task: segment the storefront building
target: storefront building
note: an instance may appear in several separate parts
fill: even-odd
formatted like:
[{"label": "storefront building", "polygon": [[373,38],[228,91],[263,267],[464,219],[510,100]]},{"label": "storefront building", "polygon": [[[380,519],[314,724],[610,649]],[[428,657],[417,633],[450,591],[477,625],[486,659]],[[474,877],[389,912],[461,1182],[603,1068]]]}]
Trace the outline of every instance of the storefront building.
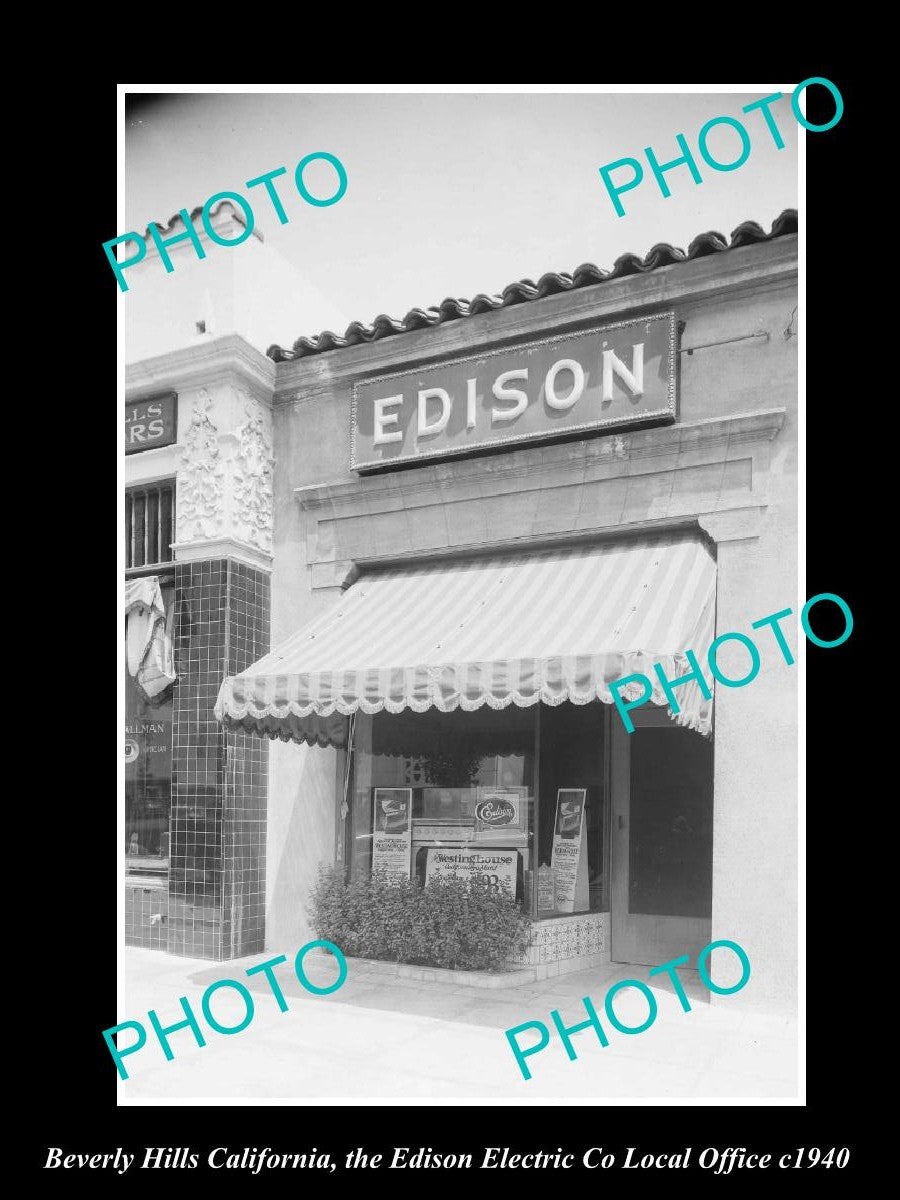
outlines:
[{"label": "storefront building", "polygon": [[[174,477],[173,567],[131,565],[131,577],[158,579],[173,649],[170,823],[166,840],[137,829],[130,941],[215,959],[298,946],[310,937],[307,899],[319,866],[337,864],[353,879],[380,867],[419,877],[483,874],[510,891],[534,922],[522,963],[538,976],[608,962],[656,964],[725,937],[741,943],[754,966],[753,1003],[787,1008],[796,993],[797,797],[797,672],[771,659],[750,688],[679,686],[680,713],[671,714],[662,689],[632,714],[637,729],[629,736],[613,703],[612,682],[661,661],[672,681],[718,636],[797,603],[797,246],[795,213],[783,213],[768,233],[748,222],[727,239],[704,234],[684,253],[665,246],[619,260],[610,274],[589,266],[484,296],[305,340],[263,358],[235,336],[132,365],[127,398],[135,407],[174,393],[179,421],[173,445],[128,455],[145,464],[133,488]],[[155,890],[148,871],[168,855]]]},{"label": "storefront building", "polygon": [[[273,373],[242,339],[230,336],[129,367],[129,396],[126,408],[126,441],[146,435],[152,441],[126,456],[126,639],[138,647],[126,663],[126,825],[125,942],[198,957],[227,958],[264,949],[265,831],[268,747],[258,739],[223,730],[211,712],[224,670],[240,670],[269,649],[272,477],[269,399]],[[156,694],[147,694],[138,660],[146,641],[142,630],[155,620],[159,658],[169,669]],[[169,405],[176,414],[165,435],[157,438],[147,410]],[[171,436],[169,445],[152,444]]]}]

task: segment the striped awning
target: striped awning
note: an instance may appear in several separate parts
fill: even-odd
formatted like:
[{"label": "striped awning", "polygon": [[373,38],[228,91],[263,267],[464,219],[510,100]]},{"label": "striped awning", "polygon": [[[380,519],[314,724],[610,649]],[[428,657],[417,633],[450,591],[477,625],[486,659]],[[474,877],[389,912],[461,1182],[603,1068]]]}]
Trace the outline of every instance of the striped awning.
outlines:
[{"label": "striped awning", "polygon": [[[438,710],[442,712],[546,703],[613,703],[610,682],[636,672],[654,680],[653,703],[668,703],[652,666],[658,662],[670,680],[690,671],[684,651],[692,648],[702,659],[715,635],[715,561],[698,536],[669,534],[605,545],[572,545],[551,550],[412,565],[362,576],[331,608],[251,667],[223,683],[216,702],[217,720],[283,740],[342,745],[346,714]],[[679,687],[677,722],[705,734],[712,731],[713,705],[692,682]],[[643,693],[636,683],[624,695],[632,701]]]},{"label": "striped awning", "polygon": [[[658,661],[670,680],[688,672],[687,649],[696,650],[701,660],[714,637],[716,566],[700,537],[670,534],[613,544],[578,544],[539,552],[499,555],[415,565],[363,575],[326,612],[244,672],[223,682],[214,712],[219,720],[274,737],[305,741],[332,741],[325,724],[340,714],[463,709],[517,705],[611,702],[610,682],[637,671],[654,681],[653,703],[668,703],[652,667]],[[679,687],[677,722],[707,734],[711,731],[712,701],[705,700],[694,682]],[[628,700],[643,693],[633,684]]]}]

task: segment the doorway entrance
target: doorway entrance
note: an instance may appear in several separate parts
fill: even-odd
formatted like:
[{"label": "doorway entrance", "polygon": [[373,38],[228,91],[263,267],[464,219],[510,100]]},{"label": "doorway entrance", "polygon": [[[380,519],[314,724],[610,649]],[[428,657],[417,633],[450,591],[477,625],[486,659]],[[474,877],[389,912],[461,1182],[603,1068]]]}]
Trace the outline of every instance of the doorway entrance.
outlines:
[{"label": "doorway entrance", "polygon": [[612,961],[655,966],[688,953],[692,965],[711,938],[713,796],[713,748],[710,740],[674,723],[665,709],[654,707],[631,711],[635,731],[628,735],[621,720],[611,720],[611,955]]}]

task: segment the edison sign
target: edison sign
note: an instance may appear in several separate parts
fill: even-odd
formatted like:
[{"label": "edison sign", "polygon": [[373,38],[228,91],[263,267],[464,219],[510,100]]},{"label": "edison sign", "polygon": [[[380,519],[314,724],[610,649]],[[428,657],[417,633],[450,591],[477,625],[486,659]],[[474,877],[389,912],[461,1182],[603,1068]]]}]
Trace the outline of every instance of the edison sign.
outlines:
[{"label": "edison sign", "polygon": [[669,312],[646,318],[543,339],[439,363],[431,367],[364,380],[354,385],[351,430],[351,468],[361,470],[499,447],[508,444],[551,439],[652,422],[673,422],[676,416],[675,315]]}]

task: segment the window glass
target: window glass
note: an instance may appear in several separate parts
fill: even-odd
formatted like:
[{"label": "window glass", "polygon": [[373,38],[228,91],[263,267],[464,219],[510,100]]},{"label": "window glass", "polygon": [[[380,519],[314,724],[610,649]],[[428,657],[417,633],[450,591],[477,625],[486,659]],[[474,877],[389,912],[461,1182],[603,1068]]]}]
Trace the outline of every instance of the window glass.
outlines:
[{"label": "window glass", "polygon": [[126,568],[143,567],[154,563],[171,561],[174,523],[174,505],[175,485],[173,481],[149,486],[129,488],[125,496],[125,546]]},{"label": "window glass", "polygon": [[526,910],[531,911],[533,880],[534,748],[534,710],[511,707],[498,711],[485,707],[474,712],[377,714],[373,717],[357,714],[354,737],[352,828],[350,844],[351,872],[354,877],[366,876],[375,868],[416,876],[423,883],[434,876],[483,877],[496,889],[508,889]]},{"label": "window glass", "polygon": [[[169,827],[171,796],[173,689],[171,685],[154,698],[148,697],[130,673],[125,663],[125,858],[127,873],[156,874],[165,873],[169,856]],[[171,613],[174,600],[174,588],[163,586],[161,590],[167,614]]]},{"label": "window glass", "polygon": [[540,706],[540,777],[538,905],[540,916],[608,910],[608,871],[605,855],[606,751],[607,707],[598,702],[581,706],[567,702],[557,706]]}]

